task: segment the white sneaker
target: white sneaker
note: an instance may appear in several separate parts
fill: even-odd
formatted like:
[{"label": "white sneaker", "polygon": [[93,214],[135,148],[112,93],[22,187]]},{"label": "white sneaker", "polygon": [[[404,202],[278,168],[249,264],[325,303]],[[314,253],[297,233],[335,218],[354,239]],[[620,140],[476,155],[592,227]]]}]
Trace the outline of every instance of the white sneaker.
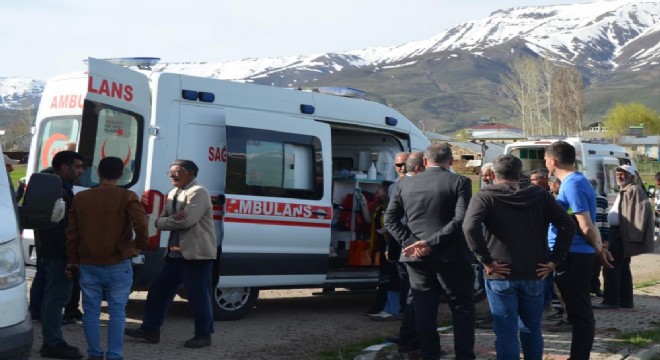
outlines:
[{"label": "white sneaker", "polygon": [[391,314],[384,311],[381,311],[381,312],[374,314],[369,314],[367,315],[373,318],[379,318],[383,319],[395,317]]}]

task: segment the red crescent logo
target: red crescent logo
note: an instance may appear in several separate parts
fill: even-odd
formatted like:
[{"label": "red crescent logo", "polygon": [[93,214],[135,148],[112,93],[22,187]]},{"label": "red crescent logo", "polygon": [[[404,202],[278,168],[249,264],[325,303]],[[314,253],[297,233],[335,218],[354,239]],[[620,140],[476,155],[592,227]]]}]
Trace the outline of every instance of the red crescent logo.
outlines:
[{"label": "red crescent logo", "polygon": [[[126,157],[123,161],[124,166],[127,166],[129,161],[130,161],[131,149],[129,144],[128,148],[128,152]],[[106,158],[105,150],[106,142],[107,144],[107,139],[106,139],[103,144],[101,148],[101,159]]]},{"label": "red crescent logo", "polygon": [[56,141],[65,141],[65,142],[69,140],[67,136],[63,134],[59,133],[55,133],[50,136],[47,140],[42,149],[41,156],[42,168],[46,168],[50,166],[51,160],[56,153],[50,154],[51,148]]}]

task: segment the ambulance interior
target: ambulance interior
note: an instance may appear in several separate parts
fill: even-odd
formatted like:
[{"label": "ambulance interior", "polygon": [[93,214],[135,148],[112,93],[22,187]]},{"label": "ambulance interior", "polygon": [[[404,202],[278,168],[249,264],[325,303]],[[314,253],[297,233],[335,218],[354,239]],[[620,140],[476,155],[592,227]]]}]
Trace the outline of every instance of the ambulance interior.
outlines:
[{"label": "ambulance interior", "polygon": [[371,215],[375,201],[375,193],[386,182],[386,187],[395,180],[397,176],[394,165],[394,158],[397,153],[402,151],[408,140],[403,135],[359,129],[332,127],[332,162],[333,178],[332,191],[333,213],[329,264],[331,269],[353,269],[357,267],[374,267],[379,265],[379,243],[371,240],[371,216],[366,220],[358,199],[360,194],[366,198]]}]

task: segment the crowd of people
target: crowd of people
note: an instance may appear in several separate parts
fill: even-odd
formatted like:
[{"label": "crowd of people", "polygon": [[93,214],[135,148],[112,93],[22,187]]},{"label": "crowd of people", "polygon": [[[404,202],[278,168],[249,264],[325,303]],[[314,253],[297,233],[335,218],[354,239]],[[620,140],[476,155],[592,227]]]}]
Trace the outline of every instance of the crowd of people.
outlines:
[{"label": "crowd of people", "polygon": [[[632,308],[632,276],[630,272],[630,257],[653,250],[654,219],[650,201],[644,189],[635,182],[636,168],[623,164],[615,169],[619,193],[613,206],[608,208],[607,199],[597,194],[593,179],[588,179],[575,168],[575,147],[560,140],[545,149],[545,168],[533,170],[525,179],[521,160],[511,155],[503,155],[482,167],[482,188],[473,197],[470,179],[451,172],[453,155],[449,144],[432,144],[423,154],[423,164],[409,176],[401,175],[391,187],[390,201],[384,216],[384,225],[393,241],[401,247],[399,259],[389,259],[402,265],[410,286],[405,307],[399,336],[393,339],[398,345],[399,354],[425,359],[436,359],[446,353],[441,347],[436,322],[440,296],[446,297],[452,316],[456,359],[474,359],[475,308],[473,295],[474,273],[471,264],[475,259],[483,265],[486,291],[498,359],[518,359],[521,347],[525,359],[543,359],[542,317],[551,309],[553,297],[557,297],[562,305],[557,322],[545,329],[549,331],[572,331],[570,359],[589,359],[595,333],[594,309]],[[603,296],[603,302],[592,304],[590,293]],[[404,166],[405,154],[397,154],[396,167]],[[604,280],[602,294],[597,279],[602,269]]]},{"label": "crowd of people", "polygon": [[[524,182],[522,160],[507,154],[482,167],[482,188],[473,195],[471,179],[452,172],[453,153],[449,144],[433,144],[423,152],[396,154],[395,165],[399,178],[393,183],[384,183],[376,195],[376,206],[366,215],[371,226],[371,254],[380,254],[380,272],[376,299],[366,314],[377,317],[392,317],[403,314],[397,341],[399,353],[435,360],[446,353],[441,346],[436,323],[441,296],[447,299],[452,318],[456,359],[475,359],[475,273],[472,265],[477,261],[482,264],[498,359],[519,359],[521,347],[525,359],[543,359],[542,320],[554,296],[561,300],[564,316],[551,328],[572,331],[570,360],[588,359],[594,339],[595,323],[593,309],[633,308],[631,256],[653,251],[654,213],[646,191],[635,182],[636,168],[624,163],[615,169],[619,193],[610,208],[605,197],[596,194],[597,183],[575,169],[575,147],[560,140],[545,148],[545,168],[534,170]],[[82,319],[89,359],[122,360],[124,335],[158,344],[166,314],[180,286],[185,286],[195,321],[195,335],[183,345],[192,348],[210,346],[214,330],[212,307],[212,269],[218,253],[210,197],[206,189],[195,180],[200,169],[191,160],[175,160],[167,173],[173,185],[162,213],[153,223],[156,228],[170,232],[164,265],[149,289],[141,327],[125,329],[125,309],[132,283],[131,259],[147,246],[147,217],[135,193],[116,186],[124,171],[121,158],[105,157],[98,165],[99,186],[73,195],[73,183],[83,172],[83,157],[70,149],[57,153],[52,160],[52,173],[62,179],[62,193],[68,215],[53,228],[38,231],[36,245],[42,267],[38,271],[44,284],[43,295],[32,299],[42,326],[43,343],[39,352],[44,358],[82,359],[81,350],[66,343],[62,335],[63,311],[71,300],[74,280],[78,280],[82,295]],[[99,336],[101,300],[107,300],[109,317],[106,351]],[[602,303],[592,304],[590,292],[603,297]],[[598,280],[602,268],[603,291]]]},{"label": "crowd of people", "polygon": [[[37,273],[31,288],[30,307],[33,319],[41,321],[43,343],[39,351],[43,358],[80,359],[84,357],[80,349],[66,343],[61,327],[73,319],[81,319],[87,344],[87,355],[90,360],[123,360],[124,335],[143,339],[150,343],[159,343],[161,325],[181,283],[186,287],[191,308],[196,316],[194,337],[184,343],[185,347],[197,348],[211,345],[211,335],[214,331],[211,299],[213,286],[212,269],[218,252],[213,222],[210,196],[204,187],[195,180],[199,170],[196,164],[189,160],[177,160],[173,162],[168,173],[174,187],[168,195],[164,211],[154,222],[155,227],[170,233],[164,264],[158,277],[150,286],[141,328],[125,329],[125,309],[131,291],[133,276],[131,259],[147,246],[148,234],[147,216],[136,193],[116,186],[124,171],[123,161],[115,157],[106,157],[99,162],[97,170],[99,185],[73,195],[73,185],[83,172],[83,156],[72,150],[62,150],[53,157],[51,167],[43,170],[61,178],[62,195],[68,215],[51,228],[36,231],[35,241],[38,257]],[[104,299],[107,303],[109,318],[106,350],[101,344],[100,327],[101,303]],[[78,299],[82,293],[82,313],[79,309]],[[74,290],[74,284],[79,284],[79,288]]]}]

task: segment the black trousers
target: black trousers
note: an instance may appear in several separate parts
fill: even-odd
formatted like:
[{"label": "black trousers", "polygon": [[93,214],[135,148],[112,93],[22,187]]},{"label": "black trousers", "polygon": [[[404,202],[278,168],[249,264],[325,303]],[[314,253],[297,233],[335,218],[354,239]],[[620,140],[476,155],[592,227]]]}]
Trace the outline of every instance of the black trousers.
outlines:
[{"label": "black trousers", "polygon": [[610,234],[609,249],[614,259],[612,263],[613,267],[612,269],[603,268],[604,290],[603,303],[629,308],[633,307],[633,283],[631,269],[630,270],[631,257],[623,257],[623,242],[618,227],[612,227]]},{"label": "black trousers", "polygon": [[414,306],[417,335],[423,359],[437,359],[440,349],[440,340],[437,331],[437,317],[440,295],[444,290],[448,299],[452,317],[454,336],[454,344],[456,359],[475,359],[474,347],[475,339],[474,273],[470,263],[438,263],[408,262],[407,266]]},{"label": "black trousers", "polygon": [[573,326],[570,356],[570,360],[588,360],[593,343],[595,332],[595,321],[590,296],[590,283],[595,260],[595,254],[569,252],[565,261],[558,266],[555,271],[555,281],[565,303],[568,320]]}]

